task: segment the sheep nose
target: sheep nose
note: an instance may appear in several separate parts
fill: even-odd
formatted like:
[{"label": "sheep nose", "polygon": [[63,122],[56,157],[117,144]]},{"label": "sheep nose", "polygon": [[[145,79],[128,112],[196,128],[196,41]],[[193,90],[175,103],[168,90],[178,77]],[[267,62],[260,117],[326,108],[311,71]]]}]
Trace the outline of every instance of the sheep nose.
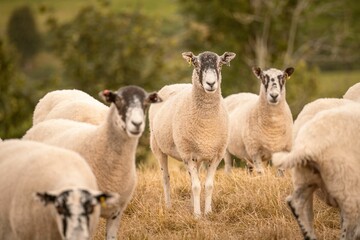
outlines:
[{"label": "sheep nose", "polygon": [[276,99],[278,96],[278,94],[276,93],[271,93],[270,96],[274,99],[272,100],[276,100]]},{"label": "sheep nose", "polygon": [[131,121],[131,122],[135,127],[139,128],[142,123],[143,122],[139,122]]},{"label": "sheep nose", "polygon": [[206,82],[207,84],[208,85],[212,88],[215,84],[215,82],[209,83],[210,82]]}]

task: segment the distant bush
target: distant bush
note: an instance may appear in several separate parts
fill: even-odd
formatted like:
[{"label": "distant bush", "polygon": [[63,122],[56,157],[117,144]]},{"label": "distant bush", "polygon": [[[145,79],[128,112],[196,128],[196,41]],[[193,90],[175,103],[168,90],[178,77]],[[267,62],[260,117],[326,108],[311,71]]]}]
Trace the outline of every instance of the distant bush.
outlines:
[{"label": "distant bush", "polygon": [[21,58],[21,62],[24,66],[34,55],[38,53],[42,45],[42,41],[41,36],[39,32],[32,12],[30,6],[22,6],[14,10],[11,15],[7,27],[7,35],[10,43],[13,44],[20,54]]},{"label": "distant bush", "polygon": [[144,15],[139,12],[114,14],[116,13],[101,11],[93,7],[84,7],[71,22],[63,24],[59,24],[55,18],[49,18],[48,25],[50,28],[48,37],[50,48],[62,60],[64,67],[64,79],[67,83],[69,87],[78,88],[92,94],[96,94],[105,88],[116,89],[123,85],[136,84],[148,89],[157,85],[162,77],[161,72],[164,63],[163,56],[163,41],[160,36],[159,27],[159,23],[155,20]]},{"label": "distant bush", "polygon": [[0,37],[0,103],[0,136],[2,139],[9,138],[21,137],[26,130],[31,126],[31,116],[34,104],[31,97],[32,93],[32,90],[28,88],[22,75],[17,72],[16,61],[17,57],[13,49],[7,46]]}]

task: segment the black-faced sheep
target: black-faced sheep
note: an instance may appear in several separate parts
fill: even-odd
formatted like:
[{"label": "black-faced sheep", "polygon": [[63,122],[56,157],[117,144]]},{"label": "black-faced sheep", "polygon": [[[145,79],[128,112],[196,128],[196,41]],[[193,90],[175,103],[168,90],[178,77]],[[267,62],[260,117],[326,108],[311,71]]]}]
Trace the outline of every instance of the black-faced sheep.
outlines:
[{"label": "black-faced sheep", "polygon": [[185,52],[181,56],[194,66],[192,77],[192,84],[184,85],[183,84],[166,86],[159,91],[160,96],[164,95],[165,100],[160,104],[151,106],[149,112],[150,129],[151,133],[150,142],[151,148],[155,156],[159,161],[163,175],[163,180],[166,206],[171,207],[170,194],[170,185],[168,167],[168,155],[185,163],[191,177],[192,190],[194,213],[197,218],[201,215],[200,200],[201,185],[198,173],[199,167],[204,160],[208,165],[208,170],[205,185],[205,214],[212,211],[211,205],[214,176],[218,165],[224,155],[228,140],[228,116],[221,93],[221,69],[224,64],[228,65],[235,56],[234,53],[226,52],[220,56],[212,52],[203,52],[197,56],[190,52]]},{"label": "black-faced sheep", "polygon": [[116,93],[106,90],[101,93],[105,101],[111,104],[105,119],[101,124],[97,125],[63,119],[52,119],[41,122],[33,126],[26,134],[23,138],[38,141],[74,150],[79,153],[87,160],[97,179],[99,187],[102,191],[110,191],[118,193],[120,196],[118,204],[101,211],[101,216],[107,219],[106,232],[107,239],[116,239],[121,216],[132,197],[136,184],[137,179],[135,161],[135,154],[139,139],[143,132],[145,125],[145,120],[146,110],[150,104],[161,101],[156,93],[147,94],[142,88],[134,86],[128,86],[119,89]]},{"label": "black-faced sheep", "polygon": [[262,161],[270,161],[273,153],[279,151],[290,150],[292,143],[292,127],[293,121],[291,112],[286,100],[286,91],[285,87],[286,81],[294,72],[294,68],[288,68],[283,71],[272,68],[263,72],[260,68],[253,68],[254,75],[261,81],[259,95],[248,93],[242,93],[231,95],[225,98],[225,102],[229,112],[230,126],[230,139],[225,158],[225,171],[230,172],[232,164],[231,154],[239,158],[247,161],[248,166],[254,166],[257,173],[264,173]]},{"label": "black-faced sheep", "polygon": [[117,201],[117,194],[109,194],[98,191],[96,179],[86,161],[78,154],[72,151],[36,142],[22,140],[7,140],[0,143],[0,239],[30,239],[39,240],[45,239],[82,240],[89,239],[96,228],[100,214],[100,204],[111,204]]}]

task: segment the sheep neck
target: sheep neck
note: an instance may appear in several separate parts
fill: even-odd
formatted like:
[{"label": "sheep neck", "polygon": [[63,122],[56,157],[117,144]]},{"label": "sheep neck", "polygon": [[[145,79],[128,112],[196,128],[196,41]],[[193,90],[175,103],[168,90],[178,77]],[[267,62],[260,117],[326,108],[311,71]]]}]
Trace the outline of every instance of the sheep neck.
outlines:
[{"label": "sheep neck", "polygon": [[255,116],[261,128],[266,129],[266,132],[270,134],[276,135],[284,130],[285,126],[285,122],[287,119],[287,106],[285,98],[285,92],[283,92],[281,98],[280,102],[276,105],[271,105],[267,102],[266,95],[263,91],[261,91],[259,97],[258,101],[255,108],[254,107]]},{"label": "sheep neck", "polygon": [[191,96],[193,100],[192,102],[191,100],[192,106],[193,108],[200,111],[201,112],[208,112],[208,109],[209,110],[213,110],[209,112],[216,112],[219,108],[222,96],[221,95],[221,89],[219,85],[219,88],[213,93],[206,93],[202,86],[201,85],[198,77],[194,72],[192,80],[192,87]]},{"label": "sheep neck", "polygon": [[96,162],[97,168],[103,170],[103,176],[107,176],[109,180],[114,178],[117,179],[118,177],[116,176],[120,171],[124,174],[130,174],[133,170],[134,172],[136,167],[135,162],[135,154],[138,143],[139,138],[130,138],[127,134],[123,129],[116,125],[115,118],[114,114],[118,114],[116,108],[113,106],[111,106],[106,121],[99,126],[93,139],[95,144],[101,144],[104,146],[101,154],[103,157]]}]

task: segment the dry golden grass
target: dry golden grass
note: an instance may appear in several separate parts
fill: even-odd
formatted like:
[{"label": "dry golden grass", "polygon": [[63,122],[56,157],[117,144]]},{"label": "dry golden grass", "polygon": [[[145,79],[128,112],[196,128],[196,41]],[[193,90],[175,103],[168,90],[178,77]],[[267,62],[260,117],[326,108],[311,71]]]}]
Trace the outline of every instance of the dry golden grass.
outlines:
[{"label": "dry golden grass", "polygon": [[[299,228],[284,200],[292,191],[292,187],[290,174],[286,172],[285,177],[276,177],[274,169],[268,169],[266,176],[250,176],[242,169],[234,169],[232,176],[227,176],[221,168],[216,175],[213,197],[213,213],[198,220],[193,218],[190,200],[190,181],[187,173],[182,165],[175,165],[170,169],[171,185],[172,209],[166,209],[164,203],[160,169],[155,165],[138,168],[138,184],[133,198],[123,216],[119,233],[119,239],[154,239],[158,240],[179,239],[303,239]],[[319,239],[338,239],[340,231],[340,219],[338,210],[329,207],[315,197],[314,208],[315,230]],[[104,239],[105,233],[105,221],[101,220],[95,239]],[[202,173],[202,181],[206,174]],[[202,201],[204,196],[202,190]]]}]

